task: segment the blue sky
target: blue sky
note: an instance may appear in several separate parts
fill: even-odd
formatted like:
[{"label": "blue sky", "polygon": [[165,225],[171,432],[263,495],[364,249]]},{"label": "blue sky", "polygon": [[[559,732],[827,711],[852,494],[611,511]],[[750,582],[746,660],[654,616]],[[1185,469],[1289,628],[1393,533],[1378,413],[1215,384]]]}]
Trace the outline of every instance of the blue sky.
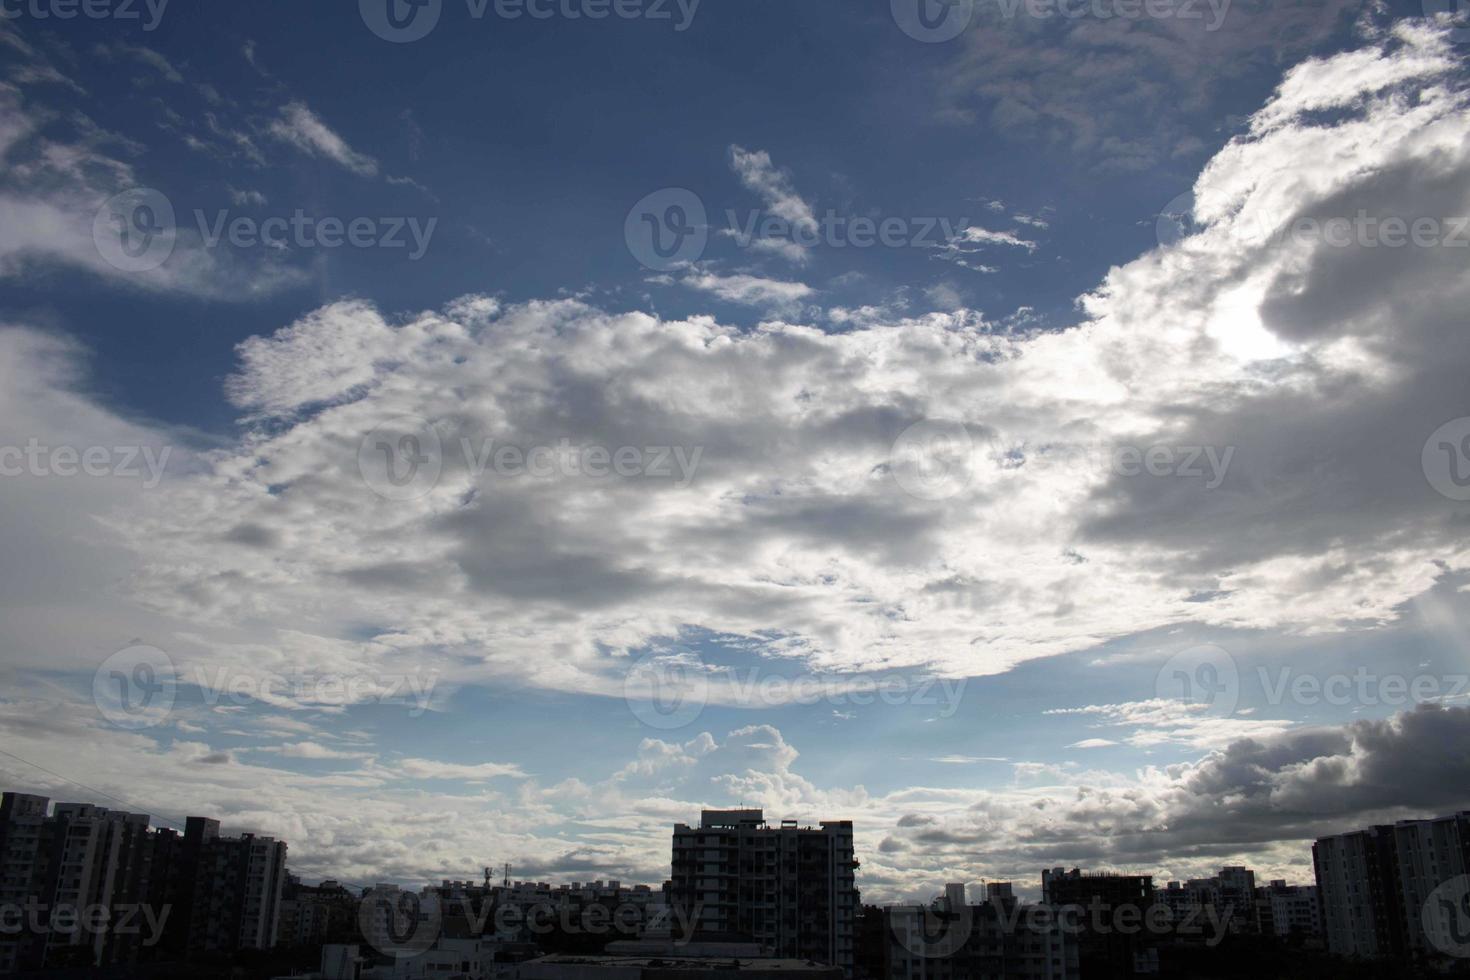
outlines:
[{"label": "blue sky", "polygon": [[[908,6],[703,2],[651,16],[511,18],[446,0],[426,37],[394,44],[372,30],[382,2],[248,4],[58,21],[47,3],[5,7],[0,113],[0,448],[45,447],[6,476],[0,672],[5,784],[67,798],[111,797],[163,816],[198,812],[285,838],[306,877],[431,881],[508,859],[530,875],[663,880],[669,825],[711,805],[761,804],[772,817],[856,820],[868,898],[923,897],[948,880],[1036,879],[1039,867],[1073,862],[1187,877],[1236,859],[1292,879],[1310,874],[1306,837],[1375,819],[1463,807],[1448,776],[1409,781],[1402,759],[1464,766],[1424,752],[1465,728],[1465,502],[1439,453],[1461,436],[1465,254],[1454,241],[1467,201],[1462,29],[1414,4],[1305,3],[1201,5],[1090,3],[1069,17],[976,0],[956,37],[929,44],[905,33]],[[1280,232],[1359,213],[1436,221],[1439,240],[1402,249]],[[112,693],[115,669],[126,684],[167,676],[170,702],[131,722]],[[642,230],[679,225],[703,246],[655,261]],[[561,446],[546,474],[493,462],[495,449]],[[103,472],[69,477],[55,447],[99,448]],[[589,449],[632,452],[632,472],[589,476]],[[322,220],[363,227],[363,247],[322,243]],[[115,218],[169,247],[137,261]],[[682,701],[681,725],[650,706],[648,683]],[[1175,696],[1179,669],[1214,692],[1205,702]],[[1313,686],[1370,672],[1338,698]],[[853,698],[868,682],[894,685],[894,697]]]}]

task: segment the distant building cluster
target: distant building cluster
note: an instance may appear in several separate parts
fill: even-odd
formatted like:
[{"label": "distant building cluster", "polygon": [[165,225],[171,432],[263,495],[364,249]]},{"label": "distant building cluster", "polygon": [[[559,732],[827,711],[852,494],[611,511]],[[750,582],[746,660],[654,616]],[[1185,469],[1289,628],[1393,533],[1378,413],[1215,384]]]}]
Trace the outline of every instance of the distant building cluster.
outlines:
[{"label": "distant building cluster", "polygon": [[304,885],[298,877],[287,872],[280,905],[281,910],[277,932],[278,945],[286,947],[311,946],[347,941],[352,935],[358,915],[359,894],[334,880],[325,880],[316,886]]},{"label": "distant building cluster", "polygon": [[1063,980],[1079,976],[1078,945],[1075,937],[1060,929],[1052,917],[1035,915],[1039,907],[1022,905],[1015,897],[1010,882],[989,882],[983,904],[969,905],[964,884],[947,884],[944,895],[930,906],[892,906],[870,912],[877,920],[872,932],[879,937],[880,947],[865,957],[872,980],[905,980],[965,980],[982,977],[1001,977],[1022,980]]},{"label": "distant building cluster", "polygon": [[1317,885],[1289,885],[1283,880],[1271,880],[1267,886],[1256,888],[1256,909],[1261,931],[1283,939],[1300,939],[1318,942],[1322,936],[1321,909]]},{"label": "distant building cluster", "polygon": [[943,895],[930,904],[867,910],[875,924],[862,926],[864,948],[862,980],[1057,980],[1167,976],[1166,957],[1181,950],[1211,950],[1233,937],[1238,941],[1289,937],[1302,948],[1318,942],[1314,886],[1291,886],[1279,881],[1257,888],[1253,870],[1226,866],[1215,876],[1156,887],[1152,876],[1058,868],[1042,870],[1040,902],[1028,904],[1017,899],[1013,882],[986,882],[983,900],[968,904],[964,884],[948,884]]},{"label": "distant building cluster", "polygon": [[502,941],[531,941],[543,931],[554,931],[566,923],[565,932],[580,929],[625,938],[639,935],[668,914],[663,890],[644,885],[626,886],[618,880],[562,883],[510,880],[508,875],[497,885],[488,876],[483,882],[446,880],[430,891],[446,910],[446,929],[453,929],[459,917],[479,921],[484,931]]},{"label": "distant building cluster", "polygon": [[1227,865],[1211,876],[1155,886],[1153,876],[1057,867],[1042,870],[1038,901],[1022,901],[1013,882],[987,881],[972,898],[960,882],[925,904],[861,906],[851,821],[768,823],[760,809],[704,810],[698,825],[675,824],[671,840],[671,877],[660,887],[599,880],[558,884],[485,875],[411,890],[326,880],[311,886],[286,870],[286,843],[250,834],[225,838],[217,821],[189,816],[183,829],[150,828],[148,816],[6,792],[0,799],[0,974],[94,967],[146,970],[204,959],[279,958],[291,976],[327,980],[1085,980],[1171,975],[1192,957],[1254,952],[1330,956],[1436,963],[1470,955],[1470,813],[1373,827],[1322,838],[1312,847],[1317,884],[1257,883],[1253,869]]},{"label": "distant building cluster", "polygon": [[1174,920],[1180,922],[1203,915],[1210,909],[1219,910],[1214,920],[1222,923],[1224,932],[1233,935],[1269,935],[1285,939],[1319,940],[1321,934],[1320,911],[1316,886],[1289,885],[1283,880],[1273,880],[1266,886],[1257,886],[1255,872],[1248,868],[1237,866],[1225,866],[1216,876],[1182,882],[1172,881],[1157,896],[1171,910]]}]

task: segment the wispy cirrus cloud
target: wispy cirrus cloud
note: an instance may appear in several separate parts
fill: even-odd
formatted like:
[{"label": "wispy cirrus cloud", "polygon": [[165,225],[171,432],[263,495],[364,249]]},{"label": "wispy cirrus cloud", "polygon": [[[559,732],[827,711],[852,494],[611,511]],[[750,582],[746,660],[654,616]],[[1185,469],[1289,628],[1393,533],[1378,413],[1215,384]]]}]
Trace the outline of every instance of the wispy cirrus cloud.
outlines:
[{"label": "wispy cirrus cloud", "polygon": [[458,764],[426,759],[410,758],[396,763],[398,769],[406,776],[416,779],[450,780],[473,783],[504,777],[517,778],[526,778],[526,774],[518,765],[495,763]]},{"label": "wispy cirrus cloud", "polygon": [[1081,157],[1088,168],[1104,174],[1141,173],[1176,154],[1198,158],[1205,147],[1193,123],[1229,84],[1264,65],[1290,63],[1325,39],[1349,31],[1357,18],[1372,16],[1373,7],[1358,0],[1317,0],[1283,5],[1268,0],[1239,0],[1229,3],[1172,6],[1176,17],[1031,16],[1006,5],[976,4],[974,20],[959,40],[957,57],[937,72],[940,116],[963,125],[978,123],[1020,141],[1050,145]]},{"label": "wispy cirrus cloud", "polygon": [[108,252],[99,243],[99,225],[106,233],[109,204],[114,196],[140,186],[133,159],[139,147],[98,127],[82,114],[59,117],[46,107],[32,105],[16,90],[0,87],[0,246],[0,277],[24,278],[55,263],[85,270],[119,285],[140,290],[238,300],[268,295],[304,280],[304,274],[275,255],[207,248],[202,236],[187,224],[158,225],[170,244],[167,260],[137,267]]},{"label": "wispy cirrus cloud", "polygon": [[[768,214],[786,223],[792,234],[788,237],[767,237],[751,236],[749,246],[759,251],[765,251],[801,265],[809,258],[808,249],[801,243],[802,239],[816,236],[818,221],[811,204],[799,194],[789,173],[775,166],[767,150],[751,150],[732,144],[729,148],[731,168],[747,189],[759,195]],[[740,234],[736,229],[726,228],[722,232],[734,236]]]},{"label": "wispy cirrus cloud", "polygon": [[1037,243],[1020,237],[1013,231],[997,231],[973,226],[965,229],[959,237],[962,242],[980,245],[999,245],[1023,248],[1027,251],[1035,251]]},{"label": "wispy cirrus cloud", "polygon": [[368,177],[375,176],[379,170],[377,161],[372,157],[354,150],[342,137],[324,123],[303,101],[295,100],[282,107],[278,116],[269,126],[269,132],[277,138],[294,146],[307,155],[329,160],[360,176]]},{"label": "wispy cirrus cloud", "polygon": [[708,272],[690,272],[679,281],[689,288],[712,294],[726,301],[748,305],[782,305],[801,300],[812,295],[815,290],[801,282],[773,279],[744,273],[725,275]]},{"label": "wispy cirrus cloud", "polygon": [[[1290,721],[1210,714],[1211,705],[1167,699],[1152,699],[1143,701],[1048,710],[1046,714],[1055,716],[1078,715],[1097,717],[1099,727],[1131,729],[1120,737],[1123,743],[1141,748],[1172,744],[1204,749],[1220,747],[1240,739],[1278,735],[1293,727]],[[1097,738],[1080,741],[1069,748],[1096,748],[1120,744],[1112,739]]]}]

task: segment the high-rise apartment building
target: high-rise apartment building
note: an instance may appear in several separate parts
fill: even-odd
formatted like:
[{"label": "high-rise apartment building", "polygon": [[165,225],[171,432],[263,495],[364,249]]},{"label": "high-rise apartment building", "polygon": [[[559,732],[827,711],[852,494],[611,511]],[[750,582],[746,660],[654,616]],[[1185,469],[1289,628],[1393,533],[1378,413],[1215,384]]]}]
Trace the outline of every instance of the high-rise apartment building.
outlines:
[{"label": "high-rise apartment building", "polygon": [[196,867],[187,946],[191,952],[231,952],[242,949],[269,949],[276,945],[282,892],[285,880],[286,843],[248,833],[238,838],[218,837],[218,821],[209,820]]},{"label": "high-rise apartment building", "polygon": [[1454,909],[1443,910],[1430,900],[1437,888],[1470,873],[1470,810],[1437,819],[1410,820],[1322,838],[1314,843],[1313,854],[1326,941],[1330,952],[1368,957],[1442,954],[1426,927],[1426,916],[1458,914]]},{"label": "high-rise apartment building", "polygon": [[[1460,946],[1465,930],[1466,887],[1452,887],[1448,903],[1434,895],[1441,886],[1470,874],[1470,810],[1435,819],[1398,821],[1394,826],[1396,872],[1405,919],[1405,948],[1414,956],[1433,956],[1445,953],[1449,945]],[[1434,920],[1437,937],[1428,930],[1430,920]]]},{"label": "high-rise apartment building", "polygon": [[0,903],[12,919],[0,933],[0,973],[54,966],[127,962],[137,934],[119,929],[122,906],[136,905],[147,864],[147,815],[111,811],[86,804],[59,803],[48,817],[46,797],[7,793],[0,797]]},{"label": "high-rise apartment building", "polygon": [[761,809],[703,810],[699,827],[677,824],[674,830],[670,902],[694,923],[698,934],[705,937],[735,937],[755,941],[780,958],[807,959],[842,968],[845,977],[852,977],[854,919],[858,905],[851,821],[822,821],[818,827],[800,826],[792,819],[768,826]]},{"label": "high-rise apartment building", "polygon": [[1396,878],[1396,862],[1392,827],[1376,826],[1367,829],[1317,839],[1313,847],[1313,861],[1323,917],[1325,938],[1330,951],[1342,955],[1369,957],[1401,955],[1403,951],[1403,913]]}]

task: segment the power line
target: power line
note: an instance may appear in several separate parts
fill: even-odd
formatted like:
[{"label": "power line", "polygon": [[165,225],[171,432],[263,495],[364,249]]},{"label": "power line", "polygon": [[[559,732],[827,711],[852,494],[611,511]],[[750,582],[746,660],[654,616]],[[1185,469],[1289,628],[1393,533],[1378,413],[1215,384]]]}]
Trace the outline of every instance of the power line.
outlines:
[{"label": "power line", "polygon": [[[124,806],[130,811],[149,814],[151,819],[155,812],[151,808],[141,807],[124,799],[69,778],[46,767],[21,757],[1,748],[1,754],[46,773],[70,785],[75,786]],[[158,815],[158,820],[163,823],[173,824],[177,830],[185,827],[187,821],[164,813]]]}]

